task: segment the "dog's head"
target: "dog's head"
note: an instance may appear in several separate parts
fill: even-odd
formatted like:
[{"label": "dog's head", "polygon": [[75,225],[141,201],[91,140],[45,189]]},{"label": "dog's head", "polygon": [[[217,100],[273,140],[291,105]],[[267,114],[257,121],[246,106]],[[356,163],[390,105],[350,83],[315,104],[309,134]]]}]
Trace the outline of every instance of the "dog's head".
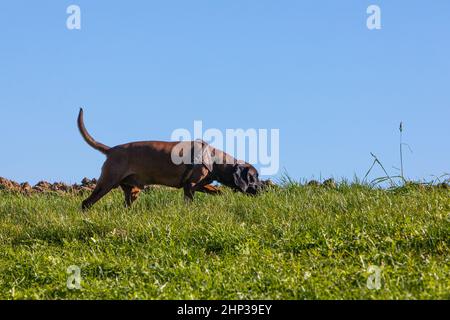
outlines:
[{"label": "dog's head", "polygon": [[262,184],[259,178],[259,174],[257,170],[251,165],[246,163],[239,163],[234,165],[233,170],[233,175],[235,187],[238,190],[244,193],[255,195],[261,190]]}]

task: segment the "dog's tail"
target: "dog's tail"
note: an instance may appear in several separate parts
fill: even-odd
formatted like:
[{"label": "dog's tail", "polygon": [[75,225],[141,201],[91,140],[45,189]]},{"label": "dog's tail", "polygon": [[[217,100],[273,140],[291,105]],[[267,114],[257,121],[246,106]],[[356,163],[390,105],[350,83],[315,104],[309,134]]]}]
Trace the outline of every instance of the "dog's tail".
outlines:
[{"label": "dog's tail", "polygon": [[87,143],[93,148],[99,151],[104,154],[107,154],[110,149],[111,148],[107,146],[94,140],[94,139],[87,131],[84,124],[83,110],[81,107],[80,110],[78,118],[78,128],[82,136]]}]

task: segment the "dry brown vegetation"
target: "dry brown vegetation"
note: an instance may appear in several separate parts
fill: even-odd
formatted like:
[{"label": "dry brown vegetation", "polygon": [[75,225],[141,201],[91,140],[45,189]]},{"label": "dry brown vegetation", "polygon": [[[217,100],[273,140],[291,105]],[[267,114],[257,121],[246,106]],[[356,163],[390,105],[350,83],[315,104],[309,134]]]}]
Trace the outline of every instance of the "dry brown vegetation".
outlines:
[{"label": "dry brown vegetation", "polygon": [[96,179],[92,179],[84,178],[81,182],[81,184],[77,184],[69,185],[61,182],[51,183],[45,181],[41,181],[32,187],[28,182],[20,183],[0,177],[0,190],[4,190],[8,191],[17,192],[27,195],[27,194],[38,193],[53,192],[70,193],[74,193],[84,191],[91,191],[95,188],[97,181]]}]

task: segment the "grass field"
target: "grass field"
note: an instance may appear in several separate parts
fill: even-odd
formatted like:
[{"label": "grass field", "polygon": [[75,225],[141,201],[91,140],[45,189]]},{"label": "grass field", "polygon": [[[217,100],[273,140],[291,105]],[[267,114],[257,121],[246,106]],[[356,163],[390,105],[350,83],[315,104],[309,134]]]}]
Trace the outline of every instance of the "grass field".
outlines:
[{"label": "grass field", "polygon": [[[122,193],[116,191],[106,197],[87,214],[78,210],[85,195],[34,194],[29,197],[0,190],[0,299],[450,299],[450,190],[412,186],[389,191],[358,185],[341,184],[336,189],[292,184],[278,190],[269,191],[258,197],[249,197],[231,192],[215,197],[199,194],[193,204],[186,205],[180,191],[155,189],[141,196],[132,209],[123,209]],[[73,264],[81,269],[81,290],[67,289],[68,269]],[[375,277],[369,266],[380,267],[381,287],[369,289],[366,283]]]}]

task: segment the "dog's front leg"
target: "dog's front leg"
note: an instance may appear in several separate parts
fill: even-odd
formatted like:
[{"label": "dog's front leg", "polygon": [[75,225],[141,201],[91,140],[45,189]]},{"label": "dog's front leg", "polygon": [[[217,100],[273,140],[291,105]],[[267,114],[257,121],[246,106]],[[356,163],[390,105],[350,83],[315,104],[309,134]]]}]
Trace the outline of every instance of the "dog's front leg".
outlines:
[{"label": "dog's front leg", "polygon": [[188,184],[184,186],[184,197],[186,202],[190,202],[194,199],[195,189],[195,183],[188,183]]},{"label": "dog's front leg", "polygon": [[206,185],[207,185],[212,181],[208,177],[210,173],[208,169],[204,165],[200,165],[195,167],[191,176],[184,186],[184,195],[186,202],[190,202],[193,200],[195,192],[201,190]]}]

